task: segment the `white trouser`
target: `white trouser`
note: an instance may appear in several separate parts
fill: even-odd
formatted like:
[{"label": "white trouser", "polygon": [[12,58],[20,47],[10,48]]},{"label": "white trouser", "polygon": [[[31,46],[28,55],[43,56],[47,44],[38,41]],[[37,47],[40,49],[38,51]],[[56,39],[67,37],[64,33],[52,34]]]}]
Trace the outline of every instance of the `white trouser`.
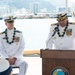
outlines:
[{"label": "white trouser", "polygon": [[19,66],[19,75],[26,75],[26,70],[27,72],[28,65],[24,60],[20,59],[18,59],[15,63],[15,65]]}]

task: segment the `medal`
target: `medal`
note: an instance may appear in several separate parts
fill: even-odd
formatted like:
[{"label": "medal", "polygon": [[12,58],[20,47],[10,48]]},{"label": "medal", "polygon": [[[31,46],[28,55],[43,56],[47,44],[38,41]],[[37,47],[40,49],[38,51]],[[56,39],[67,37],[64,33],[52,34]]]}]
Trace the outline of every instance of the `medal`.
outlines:
[{"label": "medal", "polygon": [[19,42],[20,38],[21,37],[15,37],[14,40],[15,42]]},{"label": "medal", "polygon": [[72,35],[72,29],[67,29],[66,32],[67,37],[68,36]]}]

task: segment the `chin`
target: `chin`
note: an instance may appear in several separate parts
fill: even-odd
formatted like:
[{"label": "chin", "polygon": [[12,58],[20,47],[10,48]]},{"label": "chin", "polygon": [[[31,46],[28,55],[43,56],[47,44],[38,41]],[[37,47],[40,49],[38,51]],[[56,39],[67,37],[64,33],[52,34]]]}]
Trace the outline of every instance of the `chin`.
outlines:
[{"label": "chin", "polygon": [[59,25],[62,27],[66,26],[67,25],[61,24]]}]

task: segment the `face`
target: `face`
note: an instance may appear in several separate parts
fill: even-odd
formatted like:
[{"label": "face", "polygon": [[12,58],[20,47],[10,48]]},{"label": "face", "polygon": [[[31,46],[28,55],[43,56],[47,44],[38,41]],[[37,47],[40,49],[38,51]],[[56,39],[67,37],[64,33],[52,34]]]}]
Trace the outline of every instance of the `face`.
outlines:
[{"label": "face", "polygon": [[68,20],[67,16],[64,20],[58,21],[59,25],[62,27],[66,26]]},{"label": "face", "polygon": [[14,28],[14,21],[12,22],[5,22],[5,26],[6,25],[9,30],[10,28],[10,30]]}]

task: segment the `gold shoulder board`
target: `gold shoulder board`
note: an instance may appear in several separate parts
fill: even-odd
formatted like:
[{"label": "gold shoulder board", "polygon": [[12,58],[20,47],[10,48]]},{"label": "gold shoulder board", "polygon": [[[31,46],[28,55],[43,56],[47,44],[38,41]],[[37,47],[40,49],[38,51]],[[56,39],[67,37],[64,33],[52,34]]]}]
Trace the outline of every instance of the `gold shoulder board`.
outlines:
[{"label": "gold shoulder board", "polygon": [[59,23],[53,23],[55,24],[51,24],[51,26],[54,26],[58,24]]},{"label": "gold shoulder board", "polygon": [[0,36],[2,33],[3,32],[0,32]]}]

